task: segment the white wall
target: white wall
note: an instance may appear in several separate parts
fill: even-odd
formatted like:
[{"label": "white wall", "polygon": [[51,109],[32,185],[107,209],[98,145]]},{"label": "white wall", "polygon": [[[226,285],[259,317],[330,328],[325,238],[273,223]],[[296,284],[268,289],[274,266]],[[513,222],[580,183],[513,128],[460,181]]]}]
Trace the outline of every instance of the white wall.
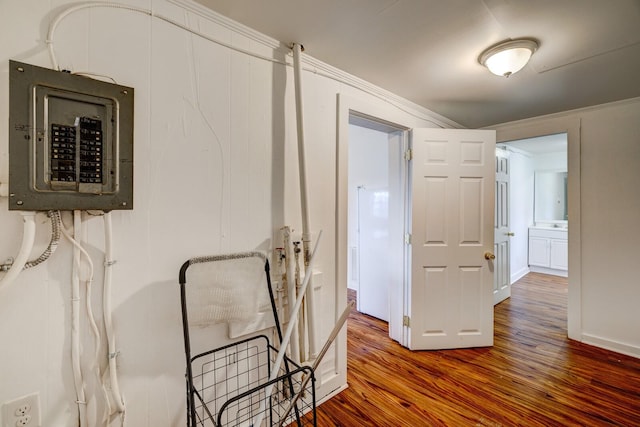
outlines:
[{"label": "white wall", "polygon": [[359,246],[358,241],[358,187],[363,186],[371,188],[389,187],[389,137],[388,133],[355,125],[349,125],[349,154],[348,201],[349,223],[348,227],[349,233],[348,239],[349,253],[349,277],[348,288],[358,290],[359,277],[357,268],[353,268],[358,261]]},{"label": "white wall", "polygon": [[544,153],[538,154],[533,157],[533,161],[535,166],[536,171],[550,170],[565,171],[567,170],[567,152],[566,151],[562,152],[554,152]]},{"label": "white wall", "polygon": [[[636,265],[640,235],[638,220],[640,216],[640,193],[637,188],[640,181],[640,98],[601,106],[494,126],[498,131],[498,140],[512,140],[514,136],[531,137],[538,130],[566,128],[562,123],[579,123],[579,147],[572,139],[573,132],[569,137],[569,179],[572,180],[572,171],[578,170],[580,195],[570,192],[568,199],[579,200],[579,206],[569,206],[569,250],[569,308],[577,316],[569,322],[569,333],[572,338],[635,356],[640,358],[640,313],[637,304],[640,299],[640,290]],[[578,219],[572,216],[572,210],[579,213]]]},{"label": "white wall", "polygon": [[[122,390],[127,404],[127,426],[177,426],[185,423],[184,360],[177,279],[179,266],[189,257],[251,249],[269,250],[278,229],[287,223],[300,233],[299,193],[292,68],[254,58],[200,38],[156,18],[130,11],[99,8],[71,14],[60,23],[54,41],[61,68],[105,74],[135,89],[135,210],[113,213],[116,263],[114,270],[113,303]],[[44,426],[77,426],[77,416],[70,364],[70,306],[71,246],[65,241],[47,263],[22,274],[11,288],[0,289],[0,403],[36,391],[40,393]],[[304,63],[314,71],[303,73],[311,220],[312,232],[325,231],[316,267],[320,281],[315,281],[319,341],[324,340],[347,299],[337,290],[346,289],[346,274],[336,271],[337,259],[336,214],[336,189],[347,182],[336,183],[338,93],[408,126],[451,126],[451,122],[305,55]],[[8,59],[50,67],[44,41],[50,21],[70,3],[60,0],[5,0],[0,15],[0,111],[0,182],[8,179],[8,98]],[[233,45],[283,60],[286,55],[280,44],[194,5],[178,6],[174,0],[129,0],[125,3],[152,10]],[[346,337],[342,334],[334,351],[329,352],[320,370],[319,397],[346,385]],[[0,258],[14,256],[21,242],[21,218],[0,205]],[[94,307],[98,318],[103,240],[100,217],[87,217],[85,240],[96,265]],[[37,251],[46,246],[48,227],[45,217],[39,217]],[[81,333],[85,360],[90,360],[91,337],[84,319]],[[64,213],[65,224],[70,227],[70,213]],[[211,348],[222,344],[222,340],[212,340]],[[94,388],[89,398],[100,399]]]}]

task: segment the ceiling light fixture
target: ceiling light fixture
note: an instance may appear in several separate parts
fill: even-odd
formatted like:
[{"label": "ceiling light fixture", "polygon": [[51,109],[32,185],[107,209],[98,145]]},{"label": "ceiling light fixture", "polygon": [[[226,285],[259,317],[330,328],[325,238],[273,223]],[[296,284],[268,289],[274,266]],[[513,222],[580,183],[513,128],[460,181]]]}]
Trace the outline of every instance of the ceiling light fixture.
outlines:
[{"label": "ceiling light fixture", "polygon": [[528,62],[533,53],[538,49],[538,42],[532,39],[516,39],[503,42],[493,46],[484,51],[478,58],[479,63],[488,68],[494,74],[500,76],[508,77],[522,69]]}]

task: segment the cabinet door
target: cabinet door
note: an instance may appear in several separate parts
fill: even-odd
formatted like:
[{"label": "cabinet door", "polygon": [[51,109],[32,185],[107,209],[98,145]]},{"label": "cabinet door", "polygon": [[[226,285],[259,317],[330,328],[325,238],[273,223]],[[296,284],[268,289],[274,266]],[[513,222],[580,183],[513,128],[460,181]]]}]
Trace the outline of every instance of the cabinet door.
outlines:
[{"label": "cabinet door", "polygon": [[568,270],[568,240],[559,240],[551,239],[550,242],[550,268],[558,269],[563,270]]},{"label": "cabinet door", "polygon": [[529,265],[539,266],[544,267],[550,267],[550,262],[549,239],[545,238],[530,236],[529,239]]}]

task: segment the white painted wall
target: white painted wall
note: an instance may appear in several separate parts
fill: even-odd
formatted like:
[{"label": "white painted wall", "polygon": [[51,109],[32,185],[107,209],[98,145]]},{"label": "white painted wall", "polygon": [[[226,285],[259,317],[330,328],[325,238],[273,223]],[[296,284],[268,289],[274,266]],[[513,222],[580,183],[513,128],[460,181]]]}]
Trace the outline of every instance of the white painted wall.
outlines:
[{"label": "white painted wall", "polygon": [[[90,71],[114,77],[118,82],[135,88],[135,210],[113,213],[116,263],[114,270],[113,303],[122,390],[127,404],[127,426],[177,426],[185,423],[184,362],[177,279],[179,266],[189,257],[251,249],[268,250],[276,245],[270,241],[284,223],[301,230],[292,69],[235,52],[144,14],[101,8],[72,14],[61,22],[54,40],[60,66],[76,71]],[[77,417],[70,365],[70,302],[71,246],[64,241],[49,262],[22,274],[11,288],[0,289],[0,403],[39,390],[44,426],[77,426]],[[315,281],[319,341],[323,341],[346,302],[346,278],[337,255],[347,245],[336,237],[336,190],[347,182],[336,183],[339,146],[335,131],[343,111],[338,109],[338,93],[376,111],[376,115],[410,126],[452,126],[452,122],[305,55],[303,64],[314,71],[303,73],[311,220],[312,231],[325,231],[316,267],[322,280]],[[63,0],[5,0],[0,15],[0,145],[0,183],[8,179],[8,98],[8,59],[12,59],[50,67],[44,41],[50,21],[70,3]],[[286,56],[280,44],[188,2],[180,6],[173,0],[126,0],[126,4],[150,9],[233,45],[283,60]],[[319,398],[346,385],[346,339],[343,333],[320,367]],[[21,240],[21,219],[0,205],[0,258],[15,255]],[[98,317],[103,239],[100,218],[87,218],[85,240],[96,265],[94,308]],[[36,253],[47,244],[47,220],[40,215]],[[84,319],[81,340],[87,353],[93,345]],[[211,348],[223,344],[222,339],[213,339]],[[64,213],[65,225],[70,226],[70,213]]]},{"label": "white painted wall", "polygon": [[567,152],[565,151],[563,152],[553,152],[538,154],[534,155],[532,159],[533,160],[535,169],[541,171],[548,170],[567,171]]},{"label": "white painted wall", "polygon": [[640,193],[637,187],[640,180],[640,98],[621,102],[494,126],[498,131],[498,138],[514,139],[514,135],[533,136],[536,130],[560,129],[563,123],[579,123],[579,151],[569,138],[569,178],[577,167],[580,177],[579,218],[573,218],[571,212],[576,209],[570,205],[569,248],[569,308],[578,316],[569,322],[569,333],[572,338],[635,356],[640,358],[640,313],[636,304],[640,299],[640,290],[636,265],[640,235],[638,220],[640,216]]},{"label": "white painted wall", "polygon": [[363,186],[371,188],[389,187],[389,133],[354,125],[349,125],[349,155],[348,200],[349,223],[348,227],[349,233],[348,239],[349,253],[349,288],[358,290],[359,278],[357,269],[359,248],[358,241],[358,187]]}]

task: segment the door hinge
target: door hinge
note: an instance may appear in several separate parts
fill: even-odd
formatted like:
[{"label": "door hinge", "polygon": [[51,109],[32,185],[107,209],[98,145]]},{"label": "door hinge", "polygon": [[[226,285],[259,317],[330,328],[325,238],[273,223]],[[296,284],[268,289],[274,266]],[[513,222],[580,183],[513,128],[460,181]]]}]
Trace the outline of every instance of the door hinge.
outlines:
[{"label": "door hinge", "polygon": [[410,325],[410,317],[408,316],[403,316],[403,326],[409,327]]},{"label": "door hinge", "polygon": [[411,240],[412,238],[411,234],[407,233],[405,235],[405,243],[407,244],[411,244]]},{"label": "door hinge", "polygon": [[412,160],[413,156],[413,152],[412,149],[407,149],[404,154],[404,156],[405,160],[409,161]]}]

